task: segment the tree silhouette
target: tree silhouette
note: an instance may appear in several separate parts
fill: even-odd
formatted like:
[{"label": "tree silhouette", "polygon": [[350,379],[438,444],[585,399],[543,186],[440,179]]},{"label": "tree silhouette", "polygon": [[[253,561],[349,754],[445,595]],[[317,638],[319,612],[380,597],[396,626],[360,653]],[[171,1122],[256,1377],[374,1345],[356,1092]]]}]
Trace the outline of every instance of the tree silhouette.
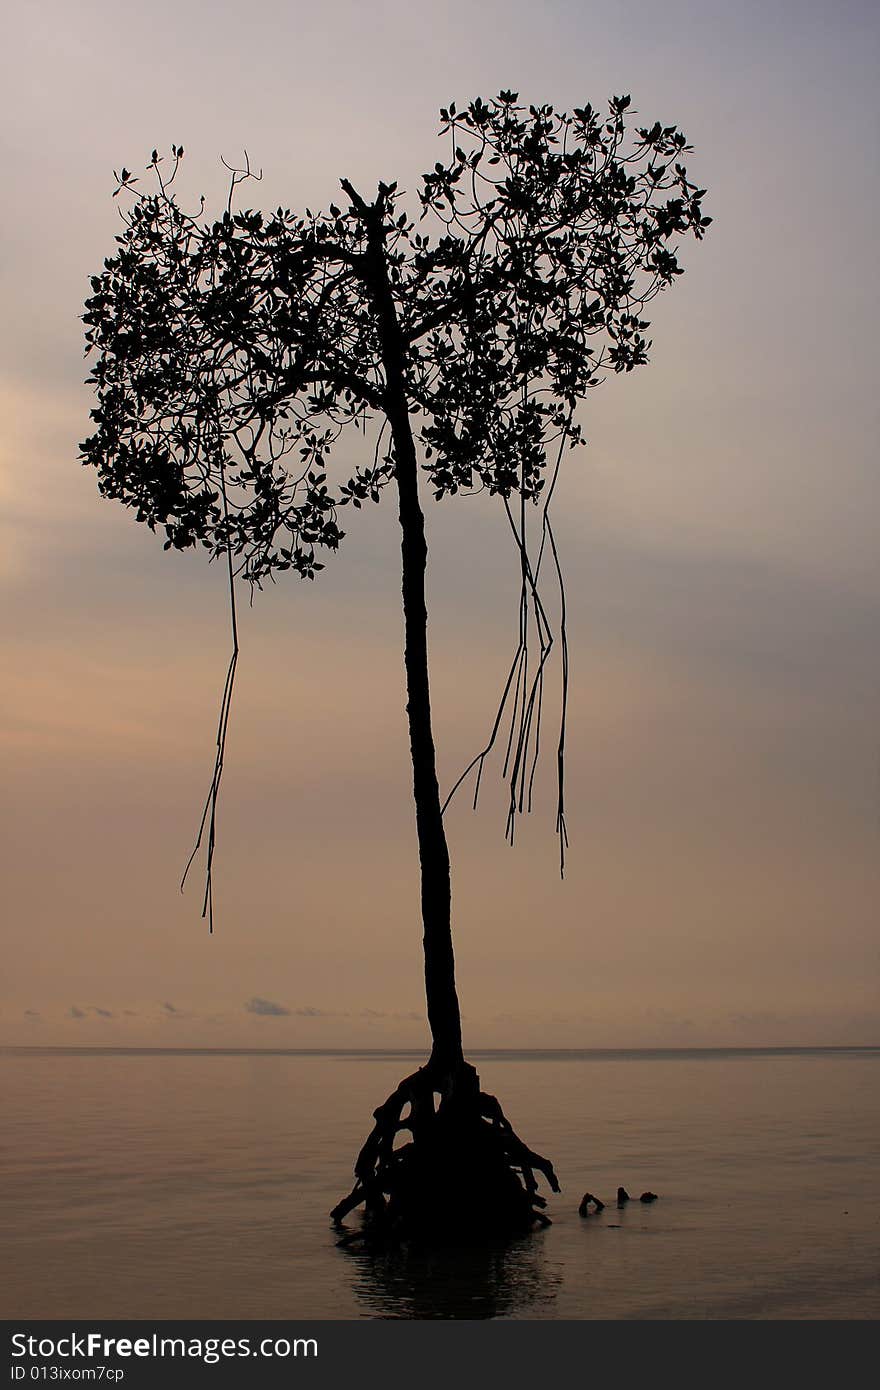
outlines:
[{"label": "tree silhouette", "polygon": [[[524,108],[513,91],[440,112],[450,151],[421,181],[419,222],[398,211],[398,185],[380,183],[372,202],[342,179],[347,205],[322,214],[236,210],[232,201],[251,168],[231,169],[228,207],[218,220],[183,210],[171,188],[184,149],[174,146],[168,175],[156,150],[150,162],[156,191],[133,195],[115,253],[93,279],[85,314],[87,351],[95,351],[96,431],[82,446],[82,460],[96,468],[100,493],[135,509],[137,519],[165,532],[165,548],[201,545],[229,566],[234,646],[221,713],[215,774],[201,827],[208,835],[207,911],[212,914],[211,873],[216,803],[237,649],[233,576],[259,584],[286,569],[312,580],[343,538],[338,516],[396,485],[400,520],[407,707],[420,864],[427,1009],[433,1043],[430,1059],[375,1111],[375,1126],[356,1161],[354,1190],[332,1213],[337,1222],[362,1202],[372,1223],[398,1231],[525,1228],[543,1217],[536,1172],[559,1190],[551,1163],[524,1146],[463,1056],[450,921],[450,867],[436,770],[429,695],[425,577],[427,551],[418,475],[424,474],[437,498],[486,489],[505,508],[521,559],[520,639],[489,742],[472,765],[477,781],[506,711],[511,719],[505,768],[510,794],[507,834],[530,799],[539,739],[545,666],[555,638],[538,582],[544,558],[562,583],[548,506],[564,451],[581,442],[576,406],[608,372],[626,372],[648,361],[644,305],[681,273],[673,248],[683,234],[703,235],[702,194],[677,161],[690,146],[672,125],[626,129],[629,96],[562,115],[548,105]],[[328,458],[347,426],[363,432],[376,422],[375,451],[344,483],[328,481]],[[558,750],[558,831],[564,864],[564,695]],[[528,545],[527,512],[539,507],[539,553]],[[138,182],[123,168],[116,193]],[[538,659],[529,658],[531,629],[537,633]],[[561,636],[565,680],[564,594]]]}]

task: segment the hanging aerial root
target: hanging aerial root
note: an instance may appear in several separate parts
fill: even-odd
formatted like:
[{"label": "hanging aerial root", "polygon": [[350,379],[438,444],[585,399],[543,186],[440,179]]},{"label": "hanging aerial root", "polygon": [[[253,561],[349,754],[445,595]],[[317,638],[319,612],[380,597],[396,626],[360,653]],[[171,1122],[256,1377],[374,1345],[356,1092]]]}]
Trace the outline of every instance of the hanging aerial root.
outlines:
[{"label": "hanging aerial root", "polygon": [[406,1078],[374,1113],[375,1124],[357,1157],[353,1190],[330,1213],[336,1225],[359,1206],[364,1206],[364,1230],[343,1236],[344,1245],[361,1238],[401,1239],[420,1236],[458,1241],[474,1235],[507,1235],[550,1224],[536,1174],[542,1175],[555,1193],[560,1188],[551,1163],[527,1147],[515,1133],[496,1098],[481,1091],[476,1070],[464,1062],[445,1068],[431,1062]]}]

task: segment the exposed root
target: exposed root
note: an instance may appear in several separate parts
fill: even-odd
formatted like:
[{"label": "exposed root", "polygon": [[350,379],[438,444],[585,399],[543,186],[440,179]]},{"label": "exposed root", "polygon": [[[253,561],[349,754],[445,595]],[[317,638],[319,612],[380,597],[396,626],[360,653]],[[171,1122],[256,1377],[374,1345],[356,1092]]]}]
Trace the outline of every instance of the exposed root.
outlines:
[{"label": "exposed root", "polygon": [[583,1197],[579,1206],[578,1210],[580,1217],[587,1218],[590,1214],[590,1206],[592,1205],[597,1215],[604,1210],[605,1204],[592,1193],[586,1192]]},{"label": "exposed root", "polygon": [[[375,1124],[355,1163],[355,1184],[350,1194],[335,1207],[330,1216],[337,1225],[361,1204],[365,1213],[364,1231],[344,1235],[341,1244],[372,1235],[384,1240],[421,1236],[457,1239],[471,1235],[506,1235],[549,1224],[535,1174],[541,1174],[555,1193],[561,1190],[551,1163],[527,1147],[515,1133],[496,1098],[481,1091],[476,1070],[464,1062],[445,1068],[433,1060],[405,1079],[374,1113]],[[403,1131],[411,1136],[406,1142],[397,1143]]]}]

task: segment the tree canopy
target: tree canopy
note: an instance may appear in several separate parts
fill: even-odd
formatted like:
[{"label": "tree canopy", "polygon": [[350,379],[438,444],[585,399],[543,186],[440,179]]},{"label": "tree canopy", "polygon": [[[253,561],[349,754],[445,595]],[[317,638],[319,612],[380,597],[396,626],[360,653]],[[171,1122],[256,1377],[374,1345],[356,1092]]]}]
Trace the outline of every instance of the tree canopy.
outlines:
[{"label": "tree canopy", "polygon": [[[310,579],[343,538],[339,510],[378,498],[394,472],[393,448],[385,441],[386,380],[376,299],[371,287],[371,236],[381,241],[404,345],[406,390],[427,477],[437,498],[482,488],[504,499],[538,500],[556,449],[580,440],[576,403],[608,373],[627,371],[648,361],[646,304],[681,272],[673,245],[686,232],[700,238],[709,220],[679,158],[689,147],[681,131],[658,124],[627,130],[628,96],[613,97],[605,114],[589,106],[560,115],[550,105],[523,107],[513,91],[440,112],[450,151],[421,181],[419,220],[400,210],[397,183],[380,184],[378,200],[369,208],[344,180],[349,202],[324,213],[236,210],[232,195],[251,170],[233,170],[228,206],[215,220],[183,209],[172,187],[184,149],[174,146],[168,175],[156,150],[149,164],[158,186],[143,194],[126,168],[116,190],[134,190],[116,252],[93,279],[85,314],[87,350],[94,353],[95,431],[82,447],[83,461],[96,467],[101,493],[122,502],[177,549],[202,544],[214,555],[230,550],[238,571],[255,583],[288,568]],[[327,477],[329,457],[346,426],[365,431],[374,419],[380,422],[372,462],[332,484]]]},{"label": "tree canopy", "polygon": [[[95,431],[82,446],[82,461],[96,468],[100,492],[134,509],[138,520],[164,532],[166,549],[202,546],[255,586],[287,569],[311,580],[344,538],[340,517],[411,474],[398,466],[401,446],[424,473],[436,498],[481,491],[500,497],[519,551],[521,575],[519,641],[489,741],[451,791],[477,766],[476,788],[506,709],[512,704],[504,772],[509,784],[508,837],[531,796],[539,743],[544,671],[555,636],[538,587],[542,562],[549,552],[561,594],[562,715],[557,754],[557,820],[562,868],[566,838],[563,786],[567,668],[564,586],[548,509],[564,450],[583,442],[577,404],[610,373],[628,372],[648,361],[646,305],[681,273],[675,246],[688,233],[699,239],[710,221],[680,159],[691,146],[675,126],[631,126],[630,96],[612,97],[604,113],[588,105],[565,115],[549,105],[523,107],[514,91],[440,111],[448,152],[420,181],[418,220],[402,209],[397,183],[382,183],[369,203],[343,178],[347,203],[321,213],[238,209],[238,188],[254,176],[249,165],[232,169],[227,206],[217,219],[183,208],[173,187],[184,149],[173,145],[170,170],[155,149],[149,163],[156,187],[143,193],[127,168],[119,172],[116,193],[130,192],[115,253],[93,279],[85,314],[87,353],[94,353]],[[348,427],[370,438],[367,462],[328,476],[334,448]],[[223,700],[212,798],[216,798],[237,644],[233,598],[234,652]],[[529,553],[527,505],[542,502],[539,551]],[[529,631],[537,632],[538,658],[530,666]]]}]

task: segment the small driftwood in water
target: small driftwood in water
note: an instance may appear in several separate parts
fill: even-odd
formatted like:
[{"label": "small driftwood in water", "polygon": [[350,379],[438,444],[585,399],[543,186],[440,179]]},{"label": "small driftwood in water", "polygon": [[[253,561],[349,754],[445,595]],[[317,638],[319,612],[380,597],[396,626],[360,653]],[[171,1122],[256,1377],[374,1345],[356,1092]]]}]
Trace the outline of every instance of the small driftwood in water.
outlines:
[{"label": "small driftwood in water", "polygon": [[[538,1192],[537,1173],[543,1176],[554,1193],[560,1190],[551,1162],[527,1147],[515,1133],[496,1098],[481,1091],[477,1071],[463,1061],[448,1069],[431,1062],[406,1078],[374,1113],[375,1124],[356,1161],[354,1189],[330,1213],[336,1225],[362,1204],[365,1217],[363,1233],[347,1233],[342,1242],[371,1235],[391,1239],[427,1236],[458,1240],[474,1234],[505,1235],[551,1224],[543,1210],[547,1202]],[[401,1133],[408,1132],[411,1138],[395,1147]]]},{"label": "small driftwood in water", "polygon": [[617,1204],[618,1208],[623,1207],[631,1198],[625,1188],[621,1186],[617,1191]]},{"label": "small driftwood in water", "polygon": [[591,1203],[594,1208],[596,1215],[604,1209],[605,1204],[592,1193],[586,1192],[583,1197],[579,1206],[578,1211],[580,1216],[586,1218],[591,1214],[589,1210]]},{"label": "small driftwood in water", "polygon": [[645,1191],[640,1196],[639,1201],[646,1204],[651,1203],[657,1200],[657,1194],[650,1191]]}]

